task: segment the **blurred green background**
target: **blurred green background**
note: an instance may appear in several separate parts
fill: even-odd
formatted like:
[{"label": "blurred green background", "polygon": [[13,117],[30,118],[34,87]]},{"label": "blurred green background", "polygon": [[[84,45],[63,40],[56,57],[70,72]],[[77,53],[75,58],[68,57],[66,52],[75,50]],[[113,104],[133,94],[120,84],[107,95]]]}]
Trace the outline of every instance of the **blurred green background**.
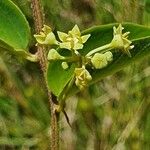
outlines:
[{"label": "blurred green background", "polygon": [[[67,102],[66,110],[72,125],[72,130],[68,125],[63,115],[61,115],[60,126],[60,142],[61,150],[111,150],[117,142],[119,137],[123,134],[123,142],[117,145],[118,150],[150,150],[150,107],[149,103],[150,99],[150,57],[139,62],[133,64],[121,71],[100,81],[99,83],[90,87],[84,93],[80,93],[76,96],[69,98]],[[49,150],[50,146],[50,142],[49,138],[50,134],[50,115],[49,104],[47,98],[46,89],[43,84],[42,75],[41,71],[38,65],[21,59],[9,54],[9,53],[0,51],[0,150]],[[44,8],[46,24],[50,25],[55,30],[66,31],[72,28],[76,23],[83,30],[94,25],[98,25],[116,22],[132,22],[145,25],[150,27],[150,0],[42,0]],[[33,22],[30,4],[30,0],[13,0],[19,7],[26,16],[30,24],[33,35],[34,33]],[[33,54],[35,52],[34,39],[32,39],[30,45],[30,50]],[[129,124],[133,130],[126,128]],[[135,119],[139,120],[137,123]]]}]

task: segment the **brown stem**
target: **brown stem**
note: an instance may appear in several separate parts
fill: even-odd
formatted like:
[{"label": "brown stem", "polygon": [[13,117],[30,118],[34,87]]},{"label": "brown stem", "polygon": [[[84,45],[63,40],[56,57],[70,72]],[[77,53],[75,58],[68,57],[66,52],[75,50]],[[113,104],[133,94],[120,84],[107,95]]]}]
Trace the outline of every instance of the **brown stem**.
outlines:
[{"label": "brown stem", "polygon": [[[47,87],[48,97],[50,105],[51,113],[51,138],[50,136],[51,144],[51,150],[58,150],[59,148],[59,113],[56,113],[55,108],[56,104],[54,102],[53,97],[49,89],[48,89],[46,77],[47,64],[48,64],[46,57],[45,48],[44,46],[39,46],[39,45],[37,46],[38,58],[40,63],[41,69],[43,73],[44,78],[46,87]],[[44,22],[44,18],[43,11],[40,0],[31,0],[32,11],[34,20],[35,28],[36,33],[39,33],[41,30],[43,26]]]}]

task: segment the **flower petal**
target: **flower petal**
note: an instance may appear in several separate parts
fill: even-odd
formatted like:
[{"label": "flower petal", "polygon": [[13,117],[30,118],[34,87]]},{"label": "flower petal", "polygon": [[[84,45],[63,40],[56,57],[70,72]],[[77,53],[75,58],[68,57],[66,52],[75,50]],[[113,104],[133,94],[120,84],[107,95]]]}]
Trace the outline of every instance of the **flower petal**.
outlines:
[{"label": "flower petal", "polygon": [[76,24],[71,31],[69,31],[70,34],[74,36],[76,35],[80,36],[81,34],[81,33],[78,26]]},{"label": "flower petal", "polygon": [[58,31],[57,33],[60,40],[62,41],[66,41],[66,40],[68,36],[69,35],[63,32]]},{"label": "flower petal", "polygon": [[60,43],[60,48],[68,49],[71,50],[71,43],[69,42],[63,42],[65,43]]},{"label": "flower petal", "polygon": [[132,45],[131,44],[130,49],[133,49],[134,47],[134,45]]},{"label": "flower petal", "polygon": [[92,76],[90,74],[86,69],[85,71],[85,78],[89,81],[93,80],[92,79]]},{"label": "flower petal", "polygon": [[126,32],[122,35],[124,38],[128,38],[128,36],[130,33],[131,32]]},{"label": "flower petal", "polygon": [[83,44],[79,43],[75,43],[73,48],[74,50],[81,49],[83,48]]},{"label": "flower petal", "polygon": [[51,32],[48,34],[47,35],[44,42],[42,43],[45,44],[51,44],[49,45],[56,44],[57,46],[58,43],[53,32]]},{"label": "flower petal", "polygon": [[116,30],[117,30],[115,26],[113,28],[113,34],[116,35],[117,34]]},{"label": "flower petal", "polygon": [[55,49],[51,49],[48,54],[48,55],[47,59],[50,60],[57,60],[65,58],[59,54]]},{"label": "flower petal", "polygon": [[129,46],[132,42],[126,38],[122,38],[125,45],[128,44]]},{"label": "flower petal", "polygon": [[119,24],[118,28],[114,27],[114,34],[122,34],[122,30],[124,29],[121,24]]},{"label": "flower petal", "polygon": [[85,35],[81,37],[82,41],[82,43],[84,43],[88,40],[91,35],[89,34],[87,35]]},{"label": "flower petal", "polygon": [[52,30],[49,26],[45,25],[44,26],[42,29],[42,31],[46,34],[50,33],[51,31],[52,33]]},{"label": "flower petal", "polygon": [[39,35],[35,35],[33,36],[37,39],[36,40],[39,44],[43,44],[44,40],[45,40],[45,36]]}]

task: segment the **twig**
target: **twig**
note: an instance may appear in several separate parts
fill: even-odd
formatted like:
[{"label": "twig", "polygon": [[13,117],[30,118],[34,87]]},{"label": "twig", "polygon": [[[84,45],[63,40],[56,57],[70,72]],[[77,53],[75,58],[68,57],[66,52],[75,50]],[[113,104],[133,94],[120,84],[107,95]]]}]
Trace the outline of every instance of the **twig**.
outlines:
[{"label": "twig", "polygon": [[[57,104],[54,104],[53,97],[49,89],[48,89],[46,77],[47,64],[48,64],[46,57],[45,48],[44,46],[39,46],[39,45],[37,46],[38,58],[40,63],[41,69],[43,73],[44,78],[46,87],[47,87],[48,97],[50,105],[51,113],[51,145],[51,150],[58,150],[59,148],[59,117],[59,113],[56,113],[55,109],[55,105]],[[39,33],[41,30],[43,26],[44,22],[44,15],[40,0],[31,0],[32,11],[35,25],[35,29],[36,33]]]}]

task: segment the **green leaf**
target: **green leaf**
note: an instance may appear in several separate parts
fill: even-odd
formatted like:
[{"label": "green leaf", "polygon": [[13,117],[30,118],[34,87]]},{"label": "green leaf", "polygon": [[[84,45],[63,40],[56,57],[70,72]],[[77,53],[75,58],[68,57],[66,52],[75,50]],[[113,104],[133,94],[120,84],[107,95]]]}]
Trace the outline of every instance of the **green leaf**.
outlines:
[{"label": "green leaf", "polygon": [[75,66],[73,65],[69,66],[69,68],[65,70],[62,68],[61,63],[63,62],[58,61],[56,62],[49,63],[48,69],[47,76],[48,85],[50,89],[53,93],[54,94],[56,95],[54,96],[59,96],[67,84],[73,76],[74,74],[74,70]]},{"label": "green leaf", "polygon": [[[122,30],[125,32],[130,31],[129,39],[134,43],[135,48],[131,50],[131,54],[132,56],[130,59],[127,55],[120,52],[114,52],[113,55],[113,62],[112,62],[106,67],[102,69],[96,70],[90,70],[92,77],[93,78],[91,83],[90,84],[97,82],[103,78],[116,72],[122,69],[126,66],[149,55],[150,55],[150,28],[144,26],[128,23],[126,23],[122,26],[126,29]],[[118,24],[111,24],[107,25],[104,25],[91,28],[82,32],[83,36],[85,34],[91,34],[91,36],[88,40],[84,45],[84,48],[79,52],[83,54],[81,55],[85,55],[91,50],[101,46],[107,44],[112,41],[113,35],[113,26],[118,26]],[[51,91],[57,96],[59,96],[62,91],[72,77],[74,73],[74,67],[68,70],[63,70],[60,62],[54,62],[49,65],[47,77],[48,79],[48,85]],[[70,90],[69,95],[71,95],[77,92],[78,90],[76,86],[74,85]]]},{"label": "green leaf", "polygon": [[[124,32],[130,31],[129,38],[133,43],[135,47],[130,51],[132,56],[131,58],[126,55],[127,54],[122,54],[121,52],[117,52],[113,53],[113,62],[106,67],[102,69],[98,70],[93,70],[90,72],[93,78],[90,84],[93,84],[108,76],[113,74],[127,66],[134,62],[138,61],[145,58],[145,57],[150,56],[150,28],[148,27],[143,26],[135,24],[129,23],[125,23],[121,25],[124,27]],[[118,26],[118,24],[109,24],[107,25],[97,26],[86,30],[81,33],[84,34],[91,34],[91,36],[87,42],[85,44],[83,49],[82,50],[82,54],[87,54],[90,50],[98,47],[108,43],[112,40],[113,34],[113,26]],[[74,85],[70,90],[69,95],[72,95],[79,91],[79,89]]]},{"label": "green leaf", "polygon": [[[94,83],[105,77],[114,73],[122,69],[133,62],[140,60],[149,55],[150,55],[150,28],[143,26],[135,24],[129,23],[125,23],[122,25],[124,28],[123,32],[127,32],[128,31],[130,32],[129,36],[129,40],[131,40],[135,46],[134,49],[130,50],[132,56],[131,58],[121,52],[114,52],[113,55],[113,62],[112,62],[106,67],[102,69],[98,70],[92,70],[91,73],[93,79],[91,83]],[[113,26],[118,26],[118,24],[111,24],[107,25],[94,27],[83,32],[83,34],[89,34],[90,32],[91,36],[90,39],[86,42],[84,47],[82,51],[83,54],[87,54],[89,51],[93,49],[101,46],[108,43],[112,40],[113,36]]]},{"label": "green leaf", "polygon": [[18,7],[9,0],[0,0],[0,47],[13,51],[27,51],[30,37],[30,31],[28,23],[25,17],[22,13]]}]

